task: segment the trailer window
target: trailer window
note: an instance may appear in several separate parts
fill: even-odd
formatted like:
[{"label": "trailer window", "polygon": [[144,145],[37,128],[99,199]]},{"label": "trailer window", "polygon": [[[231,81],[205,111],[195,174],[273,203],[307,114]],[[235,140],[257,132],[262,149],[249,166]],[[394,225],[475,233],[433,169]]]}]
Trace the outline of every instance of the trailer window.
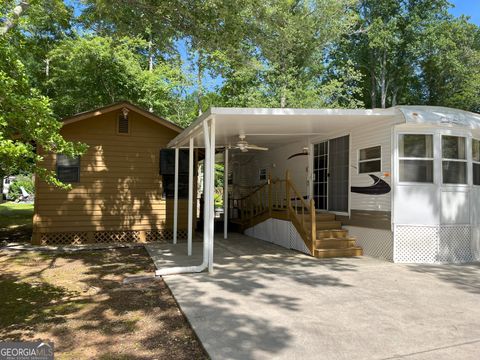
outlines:
[{"label": "trailer window", "polygon": [[473,139],[472,142],[472,150],[473,170],[473,184],[476,185],[480,185],[480,140]]},{"label": "trailer window", "polygon": [[358,170],[360,174],[364,173],[381,172],[381,146],[372,147],[359,150],[358,163]]},{"label": "trailer window", "polygon": [[449,136],[442,136],[442,175],[444,184],[467,184],[467,169],[466,146],[466,141],[465,137]]},{"label": "trailer window", "polygon": [[433,183],[433,135],[419,134],[399,134],[399,182],[405,182]]}]

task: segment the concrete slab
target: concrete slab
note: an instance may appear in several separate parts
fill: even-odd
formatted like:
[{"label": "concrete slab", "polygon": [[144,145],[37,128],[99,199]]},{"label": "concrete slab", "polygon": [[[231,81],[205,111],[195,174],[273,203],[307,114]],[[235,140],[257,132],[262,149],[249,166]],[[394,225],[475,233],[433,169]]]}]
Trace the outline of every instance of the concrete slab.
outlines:
[{"label": "concrete slab", "polygon": [[[215,239],[215,271],[211,273],[166,276],[165,280],[212,359],[476,359],[480,358],[480,264],[458,265],[403,265],[390,263],[366,257],[320,260],[258,240],[232,233],[229,240]],[[186,245],[153,245],[147,247],[158,268],[182,264],[197,264],[201,262],[201,243],[194,243],[194,257],[186,257]]]}]

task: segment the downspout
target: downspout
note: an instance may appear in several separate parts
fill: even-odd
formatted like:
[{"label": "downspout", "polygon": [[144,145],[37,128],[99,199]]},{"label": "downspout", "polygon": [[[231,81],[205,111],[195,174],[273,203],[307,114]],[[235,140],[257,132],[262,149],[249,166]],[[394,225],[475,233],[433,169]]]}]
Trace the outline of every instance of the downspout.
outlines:
[{"label": "downspout", "polygon": [[201,264],[196,266],[192,266],[176,267],[160,269],[155,271],[155,276],[160,276],[177,274],[188,273],[198,273],[203,271],[209,267],[209,259],[210,245],[214,242],[209,239],[210,235],[210,231],[209,226],[211,213],[210,209],[211,199],[210,189],[211,175],[210,167],[211,161],[210,133],[207,121],[203,121],[204,140],[205,144],[205,167],[209,171],[205,171],[204,178],[205,176],[204,197],[204,215],[203,238],[203,260]]}]

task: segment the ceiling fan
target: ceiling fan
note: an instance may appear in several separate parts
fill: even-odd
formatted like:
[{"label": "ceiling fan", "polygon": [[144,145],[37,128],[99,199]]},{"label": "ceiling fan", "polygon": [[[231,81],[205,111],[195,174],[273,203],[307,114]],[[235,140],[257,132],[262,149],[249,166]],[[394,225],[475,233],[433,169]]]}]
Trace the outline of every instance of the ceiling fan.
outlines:
[{"label": "ceiling fan", "polygon": [[244,135],[239,135],[239,139],[233,148],[239,149],[239,150],[243,152],[247,152],[250,150],[267,151],[270,150],[266,147],[261,147],[256,145],[250,144],[245,140],[246,136]]}]

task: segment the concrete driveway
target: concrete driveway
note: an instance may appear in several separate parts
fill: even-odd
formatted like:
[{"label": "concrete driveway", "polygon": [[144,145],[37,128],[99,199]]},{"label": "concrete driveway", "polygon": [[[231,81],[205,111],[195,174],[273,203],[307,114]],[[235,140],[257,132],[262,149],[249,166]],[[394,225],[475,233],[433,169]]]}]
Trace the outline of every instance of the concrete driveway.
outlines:
[{"label": "concrete driveway", "polygon": [[[456,265],[398,265],[366,257],[356,258],[320,260],[261,241],[233,233],[229,240],[216,239],[215,254],[216,267],[213,275],[208,273],[166,276],[165,280],[207,351],[213,359],[414,359],[480,359],[480,264]],[[186,245],[149,245],[148,249],[158,268],[170,266],[174,263],[199,264],[202,243],[194,243],[194,257],[186,257]]]}]

